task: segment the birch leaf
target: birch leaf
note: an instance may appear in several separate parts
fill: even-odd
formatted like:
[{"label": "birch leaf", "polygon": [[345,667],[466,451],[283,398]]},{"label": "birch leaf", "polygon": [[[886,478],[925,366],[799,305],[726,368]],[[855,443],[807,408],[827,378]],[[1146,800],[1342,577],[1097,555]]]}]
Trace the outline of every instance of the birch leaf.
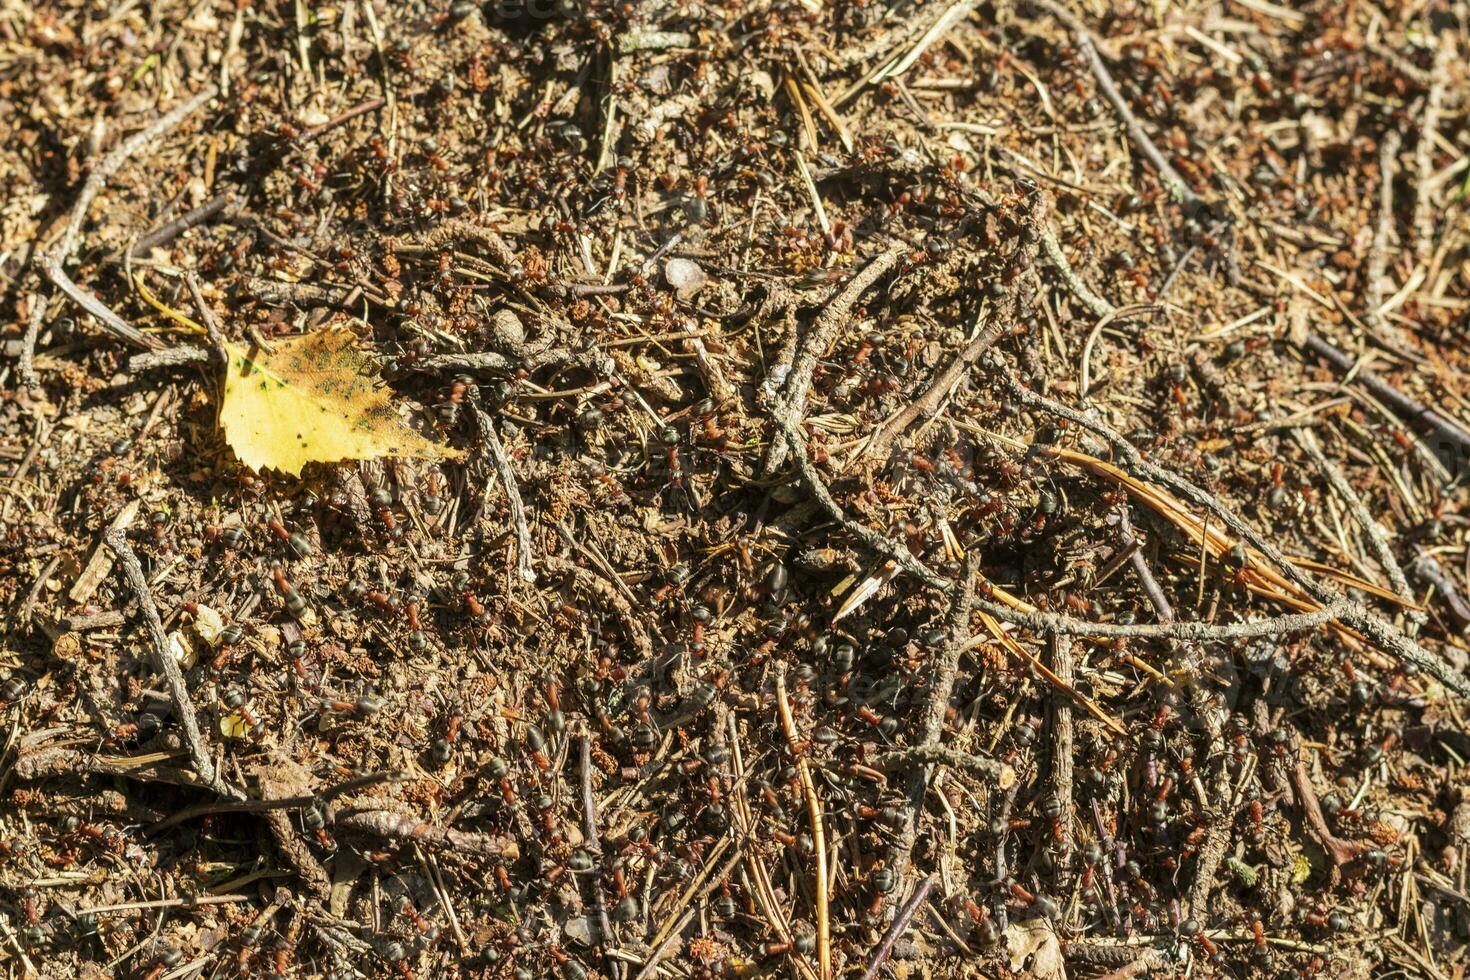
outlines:
[{"label": "birch leaf", "polygon": [[372,358],[359,348],[352,332],[339,326],[280,341],[269,350],[226,343],[228,357],[220,419],[225,438],[242,463],[257,471],[269,467],[297,477],[306,463],[369,459],[385,456],[424,458],[458,457],[461,453],[420,436],[402,422]]}]

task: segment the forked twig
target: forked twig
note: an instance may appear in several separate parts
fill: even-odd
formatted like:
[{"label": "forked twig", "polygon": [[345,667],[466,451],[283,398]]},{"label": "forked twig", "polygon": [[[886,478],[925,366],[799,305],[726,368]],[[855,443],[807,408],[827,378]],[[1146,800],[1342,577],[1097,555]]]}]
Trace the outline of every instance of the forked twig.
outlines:
[{"label": "forked twig", "polygon": [[97,319],[105,329],[121,339],[143,349],[156,349],[162,345],[129,324],[99,300],[76,285],[62,267],[76,246],[82,224],[90,204],[109,178],[131,157],[143,148],[157,141],[217,94],[216,86],[210,85],[119,145],[99,161],[82,187],[63,235],[54,247],[38,256],[37,261],[48,279],[67,296]]}]

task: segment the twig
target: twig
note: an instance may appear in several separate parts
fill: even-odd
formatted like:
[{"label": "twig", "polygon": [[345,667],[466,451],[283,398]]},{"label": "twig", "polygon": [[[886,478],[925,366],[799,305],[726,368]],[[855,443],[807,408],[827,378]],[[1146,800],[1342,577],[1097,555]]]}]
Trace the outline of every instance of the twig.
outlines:
[{"label": "twig", "polygon": [[1055,267],[1060,277],[1071,293],[1098,317],[1106,317],[1115,315],[1118,307],[1094,293],[1077,275],[1066,258],[1054,233],[1049,226],[1043,225],[1040,230],[1042,249]]},{"label": "twig", "polygon": [[[806,401],[816,364],[835,340],[838,332],[858,298],[897,263],[909,247],[903,242],[891,245],[873,259],[832,296],[807,333],[795,354],[773,414],[798,422],[805,416]],[[784,460],[788,447],[779,432],[769,446],[762,467],[763,473],[768,476],[776,472]]]},{"label": "twig", "polygon": [[1190,217],[1208,207],[1168,161],[1144,130],[1119,90],[1096,49],[1094,35],[1076,15],[1066,8],[1049,0],[1030,0],[1036,5],[1049,12],[1075,33],[1079,49],[1083,52],[1103,94],[1121,118],[1133,142],[1152,164]]},{"label": "twig", "polygon": [[644,963],[642,968],[636,976],[634,980],[654,980],[657,975],[658,967],[661,962],[676,945],[684,928],[697,911],[691,906],[684,911],[673,928],[662,942],[658,943]]},{"label": "twig", "polygon": [[[1413,596],[1403,572],[1393,552],[1384,529],[1373,516],[1339,469],[1325,456],[1315,436],[1310,429],[1299,427],[1291,430],[1292,435],[1339,496],[1343,498],[1354,518],[1368,536],[1376,558],[1386,574],[1396,594],[1412,604]],[[1419,622],[1424,622],[1425,613],[1411,610],[1409,616]]]},{"label": "twig", "polygon": [[179,810],[148,828],[147,832],[152,835],[197,817],[223,813],[252,813],[304,807],[323,802],[385,782],[408,778],[404,772],[390,770],[359,776],[305,795],[241,801],[223,801],[200,804]]},{"label": "twig", "polygon": [[[920,722],[918,749],[923,750],[937,745],[942,735],[960,659],[968,639],[970,618],[974,602],[976,585],[980,576],[980,550],[972,549],[968,554],[959,588],[953,592],[946,624],[946,646],[934,663],[929,680],[929,688]],[[895,882],[901,885],[907,872],[931,775],[931,766],[920,765],[914,768],[906,789],[903,820],[889,849],[888,865],[895,877]],[[894,912],[893,903],[887,903],[887,910],[890,915]],[[896,887],[893,892],[895,902],[900,889]]]},{"label": "twig", "polygon": [[[585,846],[592,855],[600,854],[601,848],[592,778],[591,739],[585,731],[580,738],[580,778]],[[614,937],[611,923],[607,913],[606,894],[600,874],[592,874],[592,884],[593,898],[596,905],[602,945],[609,973],[616,980],[622,977],[622,963],[609,955]]]},{"label": "twig", "polygon": [[1162,954],[1154,949],[1145,949],[1131,962],[1098,978],[1098,980],[1128,980],[1141,974],[1151,972],[1162,968],[1166,962]]},{"label": "twig", "polygon": [[46,298],[38,293],[31,297],[26,330],[23,337],[18,369],[21,382],[30,389],[36,389],[39,385],[39,379],[35,372],[34,363],[35,347],[38,340],[41,325],[45,315],[47,303]]},{"label": "twig", "polygon": [[1461,468],[1470,460],[1470,434],[1456,422],[1417,400],[1403,394],[1369,369],[1357,369],[1356,361],[1317,335],[1309,333],[1303,342],[1304,348],[1327,362],[1345,374],[1351,373],[1352,380],[1360,383],[1379,400],[1392,408],[1407,421],[1418,421],[1432,428],[1447,444],[1436,447],[1442,453],[1447,449],[1454,449],[1454,459]]},{"label": "twig", "polygon": [[891,955],[895,944],[907,930],[915,915],[926,899],[934,884],[933,877],[926,877],[918,883],[913,894],[897,912],[885,933],[868,967],[863,975],[862,980],[874,980]]},{"label": "twig", "polygon": [[[1052,796],[1058,808],[1061,851],[1069,850],[1074,784],[1073,757],[1074,739],[1071,703],[1065,699],[1055,699],[1051,708],[1052,720]],[[1069,687],[1073,682],[1074,658],[1070,639],[1060,634],[1050,634],[1047,639],[1052,671]]]},{"label": "twig", "polygon": [[335,117],[325,121],[302,132],[297,140],[302,142],[316,139],[327,132],[359,116],[373,111],[385,105],[386,100],[382,97],[375,97],[346,110]]},{"label": "twig", "polygon": [[149,649],[153,666],[166,680],[170,700],[181,727],[192,765],[201,782],[227,798],[242,799],[244,794],[219,779],[208,747],[200,728],[181,667],[170,651],[170,645],[151,595],[147,579],[137,557],[127,540],[125,530],[121,527],[110,529],[104,538],[123,569],[125,577],[136,597],[152,640]]},{"label": "twig", "polygon": [[37,975],[36,967],[29,957],[25,947],[21,943],[9,924],[8,916],[0,915],[0,932],[14,949],[24,968],[25,976]]},{"label": "twig", "polygon": [[1397,157],[1402,143],[1402,133],[1396,128],[1386,133],[1380,143],[1379,164],[1380,177],[1378,218],[1367,262],[1366,277],[1366,311],[1363,321],[1373,327],[1380,327],[1383,319],[1380,309],[1382,304],[1389,252],[1390,238],[1394,222],[1393,183]]},{"label": "twig", "polygon": [[1410,568],[1418,577],[1433,587],[1442,598],[1463,632],[1470,627],[1470,605],[1461,594],[1459,589],[1447,570],[1431,554],[1421,553],[1412,564]]},{"label": "twig", "polygon": [[884,458],[890,444],[921,416],[930,417],[937,411],[944,400],[986,350],[1002,337],[1031,302],[1032,277],[1026,274],[1036,261],[1039,230],[1045,222],[1050,202],[1044,193],[1038,193],[1033,200],[1023,226],[1021,241],[1007,263],[1006,270],[1001,279],[1018,284],[1000,308],[992,313],[990,321],[934,379],[926,390],[878,428],[863,451],[864,455]]},{"label": "twig", "polygon": [[1227,527],[1282,570],[1283,574],[1325,610],[1332,607],[1339,611],[1334,618],[1363,635],[1385,652],[1422,669],[1462,696],[1470,696],[1470,681],[1382,618],[1370,612],[1360,603],[1348,599],[1329,586],[1321,584],[1296,565],[1253,527],[1238,517],[1215,496],[1168,470],[1146,461],[1135,447],[1119,433],[1095,419],[1027,389],[1009,375],[1003,375],[1016,397],[1025,405],[1068,420],[1101,436],[1114,446],[1124,468],[1155,483],[1174,489],[1183,497],[1219,517]]},{"label": "twig", "polygon": [[820,980],[829,980],[831,975],[830,925],[828,903],[828,869],[822,809],[805,756],[798,751],[798,736],[786,692],[784,671],[778,671],[776,678],[777,702],[780,717],[806,801],[811,828],[816,869],[815,889],[818,961]]},{"label": "twig", "polygon": [[128,255],[135,259],[146,255],[151,250],[168,244],[184,232],[208,221],[234,202],[232,192],[227,191],[217,195],[198,207],[190,210],[140,237],[128,251]]},{"label": "twig", "polygon": [[914,765],[943,765],[951,769],[968,772],[981,778],[1004,780],[1012,770],[1006,765],[996,760],[976,755],[938,744],[900,748],[883,754],[875,758],[875,766],[886,771],[904,770]]},{"label": "twig", "polygon": [[516,566],[518,575],[523,582],[529,584],[536,582],[536,573],[532,564],[532,541],[523,501],[520,495],[514,471],[490,417],[477,403],[474,407],[474,413],[480,433],[505,494],[517,543]]},{"label": "twig", "polygon": [[92,201],[108,179],[134,154],[157,141],[216,95],[218,89],[210,85],[118,146],[99,161],[89,176],[75,202],[69,222],[61,238],[52,249],[37,257],[46,276],[67,296],[99,320],[102,326],[119,338],[144,349],[155,349],[162,346],[157,340],[146,336],[72,281],[62,267],[76,246],[83,220]]},{"label": "twig", "polygon": [[[1140,551],[1136,549],[1129,554],[1129,561],[1161,623],[1169,623],[1175,621],[1175,613]],[[1136,539],[1131,522],[1128,503],[1126,501],[1119,507],[1119,527],[1124,547],[1131,547]]]},{"label": "twig", "polygon": [[1339,838],[1333,834],[1322,813],[1320,803],[1310,778],[1305,761],[1299,759],[1289,771],[1290,780],[1296,796],[1298,805],[1302,808],[1307,824],[1334,863],[1333,876],[1337,876],[1339,867],[1357,858],[1362,850],[1362,845]]},{"label": "twig", "polygon": [[[997,928],[1004,934],[1009,924],[1005,896],[1005,884],[1009,875],[1006,851],[1008,832],[1003,832],[996,835],[995,853],[995,879],[1001,890],[1001,894],[996,897],[993,904],[993,917]],[[1018,781],[1007,788],[1001,798],[1000,807],[994,819],[998,825],[1005,826],[1009,820],[1010,812],[1020,785]]]},{"label": "twig", "polygon": [[212,352],[199,347],[183,346],[135,354],[128,359],[128,371],[134,375],[160,368],[180,367],[187,365],[208,363],[214,355]]},{"label": "twig", "polygon": [[223,365],[228,364],[229,357],[226,340],[213,313],[202,294],[197,276],[191,272],[185,275],[185,281],[207,331],[216,360]]},{"label": "twig", "polygon": [[[1091,638],[1124,637],[1211,642],[1276,635],[1315,628],[1332,621],[1356,606],[1344,597],[1334,595],[1317,610],[1228,624],[1185,622],[1146,624],[1092,623],[1069,616],[1039,612],[1022,612],[977,596],[975,606],[997,620],[1040,634],[1054,632]],[[812,462],[799,429],[787,419],[777,414],[774,420],[792,448],[792,459],[802,482],[806,485],[822,509],[867,548],[893,560],[906,572],[928,586],[947,594],[955,585],[917,560],[905,546],[849,517],[831,495]],[[1044,399],[1071,419],[1081,417],[1078,413]],[[1087,418],[1087,425],[1097,424]]]},{"label": "twig", "polygon": [[1437,48],[1425,102],[1423,119],[1415,149],[1416,166],[1415,203],[1413,219],[1415,260],[1421,265],[1429,264],[1434,245],[1435,219],[1440,210],[1434,204],[1432,175],[1434,165],[1435,143],[1446,90],[1457,50],[1457,38],[1454,32],[1440,31],[1435,34]]},{"label": "twig", "polygon": [[378,809],[340,815],[336,821],[339,828],[396,840],[415,841],[434,847],[446,848],[507,861],[518,860],[519,848],[514,839],[497,837],[487,834],[454,830],[428,824],[411,815],[391,810]]}]

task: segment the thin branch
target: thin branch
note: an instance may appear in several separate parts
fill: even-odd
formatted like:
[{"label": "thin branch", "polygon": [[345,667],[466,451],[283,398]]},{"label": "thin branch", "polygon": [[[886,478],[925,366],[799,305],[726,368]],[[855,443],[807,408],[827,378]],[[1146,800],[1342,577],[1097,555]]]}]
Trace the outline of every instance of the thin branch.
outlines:
[{"label": "thin branch", "polygon": [[[799,422],[805,415],[807,398],[816,364],[827,352],[856,302],[877,280],[897,264],[909,247],[899,241],[876,256],[831,297],[804,338],[794,357],[777,404],[773,408],[773,414]],[[780,467],[788,450],[785,441],[780,433],[772,440],[762,465],[762,472],[769,476]]]},{"label": "thin branch", "polygon": [[1115,430],[1091,417],[1027,389],[1012,377],[1004,376],[1014,394],[1025,406],[1066,419],[1102,437],[1114,446],[1123,468],[1156,483],[1173,489],[1183,497],[1220,518],[1228,529],[1249,543],[1310,597],[1324,608],[1319,611],[1335,610],[1334,618],[1363,635],[1385,652],[1422,669],[1462,696],[1470,696],[1470,682],[1459,672],[1425,649],[1385,620],[1330,587],[1319,582],[1292,562],[1257,530],[1237,516],[1216,497],[1177,474],[1147,461],[1131,443]]},{"label": "thin branch", "polygon": [[1366,273],[1366,310],[1364,321],[1372,327],[1380,327],[1383,319],[1381,312],[1391,236],[1394,224],[1393,184],[1397,157],[1402,145],[1402,133],[1397,128],[1386,133],[1380,143],[1379,163],[1380,179],[1378,209],[1378,219],[1368,257]]},{"label": "thin branch", "polygon": [[35,372],[34,363],[35,348],[38,340],[41,325],[45,315],[47,304],[46,298],[38,293],[31,297],[29,314],[26,330],[23,337],[21,353],[18,367],[20,379],[25,386],[31,389],[39,388],[39,379]]},{"label": "thin branch", "polygon": [[407,779],[405,772],[389,770],[359,776],[305,795],[267,799],[235,801],[222,801],[200,804],[179,810],[148,828],[148,833],[153,834],[198,817],[224,813],[260,813],[274,810],[300,808],[327,801],[346,794],[356,792],[384,782]]},{"label": "thin branch", "polygon": [[1035,264],[1040,228],[1044,225],[1050,203],[1046,194],[1036,194],[1025,220],[1020,244],[1010,258],[1002,281],[1019,283],[999,309],[993,311],[989,322],[933,380],[926,390],[878,428],[863,451],[866,456],[885,457],[891,441],[903,434],[918,417],[932,417],[949,394],[987,350],[1006,334],[1032,301],[1032,278],[1025,273]]},{"label": "thin branch", "polygon": [[874,980],[891,955],[895,944],[907,930],[918,910],[923,904],[932,889],[934,882],[933,877],[926,877],[918,883],[913,894],[898,911],[887,929],[861,980]]},{"label": "thin branch", "polygon": [[473,409],[480,433],[506,497],[517,544],[516,565],[518,575],[523,582],[530,584],[536,582],[536,574],[532,562],[533,546],[524,504],[520,495],[515,474],[503,445],[499,438],[492,419],[477,403]]},{"label": "thin branch", "polygon": [[[1067,699],[1056,698],[1051,708],[1052,720],[1051,732],[1052,794],[1056,804],[1060,829],[1060,850],[1068,851],[1071,838],[1070,827],[1074,803],[1074,735],[1071,703]],[[1052,670],[1066,685],[1072,685],[1074,680],[1074,658],[1071,640],[1060,634],[1050,634],[1047,639]]]},{"label": "thin branch", "polygon": [[[920,751],[938,745],[943,732],[960,660],[968,639],[970,618],[974,603],[976,584],[980,575],[979,549],[973,549],[968,553],[960,587],[953,592],[946,624],[946,646],[933,666],[922,716],[917,747]],[[912,771],[906,790],[903,821],[889,850],[888,865],[900,885],[904,879],[917,835],[919,821],[931,776],[931,766],[918,764]],[[891,915],[894,906],[890,903],[886,908]],[[895,902],[900,889],[896,888],[893,893]]]},{"label": "thin branch", "polygon": [[1353,381],[1362,384],[1373,396],[1393,409],[1407,421],[1417,421],[1429,426],[1445,443],[1435,447],[1442,456],[1451,450],[1455,462],[1462,468],[1470,459],[1470,434],[1458,423],[1426,405],[1404,394],[1370,370],[1360,367],[1355,359],[1342,352],[1319,336],[1308,333],[1302,345],[1309,352],[1326,361]]},{"label": "thin branch", "polygon": [[217,94],[216,86],[210,85],[122,143],[100,160],[89,176],[76,200],[67,227],[55,247],[39,256],[38,261],[45,275],[67,296],[97,319],[105,329],[121,339],[143,349],[156,349],[162,345],[156,339],[146,336],[72,281],[63,268],[77,244],[82,224],[90,204],[109,178],[131,157],[140,150],[157,142]]},{"label": "thin branch", "polygon": [[341,829],[370,834],[389,839],[418,842],[431,847],[444,848],[510,861],[518,860],[520,850],[514,839],[497,837],[487,834],[454,830],[426,823],[411,815],[396,811],[379,809],[339,815],[336,824]]},{"label": "thin branch", "polygon": [[108,531],[104,539],[115,555],[138,602],[151,638],[149,649],[154,669],[165,678],[171,703],[179,722],[194,770],[201,782],[227,798],[243,799],[244,794],[225,783],[218,777],[208,745],[202,733],[181,667],[170,651],[170,645],[151,595],[148,582],[137,557],[127,540],[125,530],[119,526]]},{"label": "thin branch", "polygon": [[[1129,556],[1129,561],[1160,621],[1166,624],[1175,621],[1175,613],[1140,550],[1134,549]],[[1129,505],[1126,501],[1119,507],[1119,527],[1124,547],[1131,547],[1136,538],[1131,522]]]},{"label": "thin branch", "polygon": [[1036,5],[1049,12],[1075,33],[1078,46],[1087,60],[1102,93],[1121,118],[1133,142],[1151,163],[1190,217],[1207,208],[1206,204],[1173,167],[1147,134],[1122,95],[1097,50],[1095,37],[1080,19],[1068,9],[1050,0],[1030,0]]},{"label": "thin branch", "polygon": [[[1310,429],[1300,427],[1290,430],[1293,436],[1339,496],[1343,498],[1354,518],[1367,535],[1375,556],[1388,578],[1396,594],[1411,605],[1414,599],[1402,569],[1393,553],[1385,531],[1341,472],[1324,454],[1315,436]],[[1424,612],[1410,611],[1410,617],[1421,623],[1426,619]]]},{"label": "thin branch", "polygon": [[[590,735],[584,732],[580,739],[580,781],[585,845],[590,854],[600,855],[601,847],[592,777],[591,741]],[[615,937],[608,914],[605,890],[600,873],[591,876],[594,903],[596,905],[601,944],[609,973],[616,980],[622,977],[622,963],[611,956],[611,948]]]},{"label": "thin branch", "polygon": [[915,765],[941,765],[987,779],[1004,779],[1012,770],[1006,765],[996,760],[976,755],[938,744],[900,748],[883,754],[875,758],[874,765],[885,771],[905,770]]}]

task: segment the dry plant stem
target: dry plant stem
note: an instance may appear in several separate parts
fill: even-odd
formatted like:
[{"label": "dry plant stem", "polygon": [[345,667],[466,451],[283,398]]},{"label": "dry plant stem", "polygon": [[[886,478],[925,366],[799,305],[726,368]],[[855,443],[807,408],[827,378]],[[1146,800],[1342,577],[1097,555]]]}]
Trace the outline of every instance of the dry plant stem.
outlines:
[{"label": "dry plant stem", "polygon": [[197,308],[202,322],[206,328],[215,358],[223,366],[228,364],[229,357],[226,345],[226,340],[213,313],[202,294],[197,276],[191,272],[185,275],[186,284]]},{"label": "dry plant stem", "polygon": [[[1384,529],[1375,519],[1339,469],[1324,454],[1315,436],[1310,429],[1296,428],[1291,430],[1293,436],[1338,495],[1346,502],[1351,513],[1368,537],[1375,556],[1386,574],[1396,594],[1411,604],[1415,601],[1403,572],[1393,552]],[[1421,623],[1426,619],[1424,612],[1409,611],[1410,618]]]},{"label": "dry plant stem", "polygon": [[499,438],[492,419],[483,409],[476,405],[474,411],[482,438],[506,497],[517,544],[516,563],[517,573],[522,582],[529,584],[536,582],[536,573],[532,564],[532,541],[524,506],[509,458]]},{"label": "dry plant stem", "polygon": [[[584,731],[580,739],[580,783],[585,845],[590,854],[599,855],[601,848],[592,778],[591,739]],[[608,916],[605,889],[600,874],[593,874],[591,878],[594,901],[596,905],[601,942],[610,975],[616,980],[622,977],[622,963],[609,955],[614,936],[610,920]]]},{"label": "dry plant stem", "polygon": [[[997,834],[995,848],[995,880],[1001,892],[993,901],[993,916],[996,925],[1001,933],[1005,932],[1009,924],[1005,891],[1009,871],[1006,853],[1007,833]],[[1012,807],[1020,785],[1019,781],[1010,786],[1003,794],[995,821],[1004,825],[1009,819]]]},{"label": "dry plant stem", "polygon": [[990,323],[976,335],[934,379],[928,388],[878,429],[863,453],[880,458],[886,457],[889,445],[920,417],[929,418],[937,412],[944,400],[985,352],[1007,333],[1020,315],[1031,303],[1033,278],[1025,273],[1035,264],[1038,241],[1038,229],[1044,225],[1051,204],[1044,193],[1035,196],[1029,209],[1019,245],[1010,259],[1004,280],[1018,283],[999,309],[992,313]]},{"label": "dry plant stem", "polygon": [[[876,256],[832,296],[797,349],[773,414],[788,417],[799,422],[805,415],[807,398],[816,364],[832,344],[854,305],[861,295],[894,266],[907,251],[906,243],[894,243]],[[787,448],[784,440],[779,436],[772,441],[762,466],[763,473],[768,476],[774,473],[784,461]]]},{"label": "dry plant stem", "polygon": [[1214,496],[1174,473],[1145,460],[1136,448],[1116,431],[1086,415],[1029,390],[1007,377],[1013,393],[1024,405],[1068,420],[1106,439],[1117,451],[1123,468],[1153,482],[1173,489],[1184,498],[1220,518],[1228,529],[1251,545],[1280,569],[1282,573],[1322,607],[1337,609],[1336,619],[1360,633],[1384,651],[1425,671],[1462,696],[1470,696],[1470,681],[1382,618],[1372,613],[1360,603],[1349,600],[1329,586],[1321,584],[1294,564],[1254,528],[1242,520]]},{"label": "dry plant stem", "polygon": [[107,532],[106,542],[117,558],[126,579],[137,600],[150,634],[149,649],[153,666],[165,679],[172,706],[180,724],[193,768],[201,782],[226,798],[241,799],[244,795],[219,779],[207,744],[201,731],[182,670],[178,662],[170,653],[169,642],[151,595],[147,579],[123,529],[117,528]]},{"label": "dry plant stem", "polygon": [[1155,949],[1145,949],[1130,963],[1102,976],[1097,980],[1125,980],[1160,969],[1165,966],[1165,961],[1162,955]]},{"label": "dry plant stem", "polygon": [[[685,927],[695,914],[695,909],[691,907],[685,910],[669,934],[650,954],[634,980],[655,980],[658,974],[659,965],[676,946]],[[617,961],[610,961],[618,964],[618,970],[622,965]]]},{"label": "dry plant stem", "polygon": [[895,944],[907,930],[917,912],[923,905],[933,887],[934,881],[933,877],[926,877],[918,883],[913,894],[897,912],[885,933],[868,967],[863,975],[862,980],[875,980],[883,966],[891,955]]},{"label": "dry plant stem", "polygon": [[[1392,408],[1407,421],[1418,421],[1432,428],[1448,445],[1436,447],[1442,452],[1452,447],[1457,462],[1463,467],[1470,459],[1470,434],[1457,423],[1434,409],[1400,392],[1369,369],[1361,369],[1352,375],[1352,380],[1361,384],[1379,400]],[[1345,374],[1353,372],[1357,362],[1317,335],[1309,333],[1303,342],[1304,348],[1327,362]]]},{"label": "dry plant stem", "polygon": [[[960,586],[953,594],[946,624],[946,647],[934,664],[929,681],[929,688],[920,722],[918,748],[922,750],[937,745],[942,735],[960,659],[969,636],[969,627],[980,570],[979,549],[972,549],[967,556]],[[919,765],[913,771],[906,788],[903,825],[898,829],[889,851],[888,866],[893,872],[895,882],[901,886],[908,868],[931,775],[931,766]],[[901,887],[895,887],[890,902],[885,903],[885,913],[892,916]]]},{"label": "dry plant stem", "polygon": [[232,196],[228,191],[217,195],[212,199],[147,233],[138,239],[128,251],[128,255],[135,259],[146,256],[151,249],[165,246],[186,231],[207,221],[223,210],[232,203]]},{"label": "dry plant stem", "polygon": [[0,932],[15,951],[24,968],[24,976],[28,977],[37,975],[37,971],[33,962],[29,958],[26,950],[10,927],[8,917],[0,915]]},{"label": "dry plant stem", "polygon": [[1102,93],[1122,119],[1132,141],[1155,168],[1188,215],[1193,215],[1205,207],[1203,200],[1193,191],[1149,137],[1121,94],[1096,48],[1094,35],[1070,10],[1050,0],[1030,0],[1036,5],[1049,12],[1073,31]]},{"label": "dry plant stem", "polygon": [[786,692],[784,671],[777,673],[776,682],[778,708],[782,725],[804,794],[810,820],[816,867],[815,895],[816,899],[817,949],[819,960],[819,978],[829,980],[831,972],[830,928],[828,902],[828,868],[822,808],[813,783],[805,756],[798,751],[798,735]]},{"label": "dry plant stem", "polygon": [[128,359],[128,371],[132,374],[138,374],[155,369],[207,363],[214,356],[212,352],[198,347],[176,347],[155,351],[151,351],[134,355]]},{"label": "dry plant stem", "polygon": [[[1060,850],[1069,850],[1070,826],[1073,810],[1074,781],[1073,760],[1074,740],[1072,706],[1068,699],[1056,698],[1052,705],[1052,794],[1059,808],[1058,820],[1061,827]],[[1055,632],[1046,638],[1053,672],[1067,685],[1073,685],[1074,659],[1071,639]]]},{"label": "dry plant stem", "polygon": [[71,217],[61,238],[53,248],[38,257],[45,275],[66,295],[97,319],[105,329],[121,339],[144,349],[155,349],[161,346],[159,342],[141,333],[94,297],[77,286],[64,270],[63,265],[75,248],[89,206],[106,181],[131,157],[141,149],[156,142],[216,95],[216,88],[210,85],[119,145],[99,161],[87,179],[73,207]]}]

